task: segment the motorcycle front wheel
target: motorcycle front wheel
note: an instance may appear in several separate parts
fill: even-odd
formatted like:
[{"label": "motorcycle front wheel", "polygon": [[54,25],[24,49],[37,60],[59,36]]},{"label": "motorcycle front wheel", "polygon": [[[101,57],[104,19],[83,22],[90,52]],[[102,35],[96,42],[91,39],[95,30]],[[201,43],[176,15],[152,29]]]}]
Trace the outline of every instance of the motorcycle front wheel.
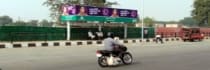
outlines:
[{"label": "motorcycle front wheel", "polygon": [[121,60],[122,58],[123,63],[127,65],[132,63],[133,61],[132,55],[129,53],[125,53],[123,54]]}]

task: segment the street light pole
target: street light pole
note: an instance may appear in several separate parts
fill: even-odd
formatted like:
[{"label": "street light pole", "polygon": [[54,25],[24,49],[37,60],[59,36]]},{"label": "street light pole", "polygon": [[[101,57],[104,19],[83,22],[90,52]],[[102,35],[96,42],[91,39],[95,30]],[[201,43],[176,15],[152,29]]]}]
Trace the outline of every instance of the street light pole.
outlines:
[{"label": "street light pole", "polygon": [[141,38],[143,42],[144,36],[144,7],[143,0],[142,1],[142,16],[141,29]]},{"label": "street light pole", "polygon": [[71,36],[71,25],[70,21],[67,21],[67,31],[66,29],[67,33],[67,40],[70,40]]},{"label": "street light pole", "polygon": [[80,4],[83,5],[85,4],[84,0],[80,0]]}]

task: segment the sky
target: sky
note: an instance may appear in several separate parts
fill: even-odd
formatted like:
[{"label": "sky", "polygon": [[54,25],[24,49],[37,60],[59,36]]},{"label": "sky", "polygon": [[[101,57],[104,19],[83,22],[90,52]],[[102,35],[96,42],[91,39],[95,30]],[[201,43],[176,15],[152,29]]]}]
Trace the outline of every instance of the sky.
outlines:
[{"label": "sky", "polygon": [[[184,18],[185,17],[189,17],[193,8],[193,0],[108,0],[111,1],[116,1],[120,4],[113,7],[115,8],[134,9],[138,10],[138,14],[140,14],[141,18],[144,17],[151,17],[156,20],[159,21],[178,21]],[[39,20],[44,19],[51,20],[49,16],[49,12],[50,13],[47,7],[42,5],[45,0],[0,0],[0,16],[5,15],[11,16],[12,18],[16,20],[19,19],[27,21],[30,20],[34,19]]]}]

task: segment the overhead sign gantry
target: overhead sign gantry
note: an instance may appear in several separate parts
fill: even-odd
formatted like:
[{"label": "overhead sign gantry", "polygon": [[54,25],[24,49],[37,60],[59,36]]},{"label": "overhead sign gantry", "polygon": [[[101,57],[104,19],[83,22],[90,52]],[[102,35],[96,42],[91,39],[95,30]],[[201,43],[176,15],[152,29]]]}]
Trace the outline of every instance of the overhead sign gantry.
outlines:
[{"label": "overhead sign gantry", "polygon": [[137,21],[137,16],[138,18],[137,11],[137,10],[122,9],[110,8],[94,7],[90,6],[86,6],[72,5],[64,5],[63,8],[63,14],[61,18],[62,21],[90,21],[107,22],[111,22],[128,23],[136,23]]}]

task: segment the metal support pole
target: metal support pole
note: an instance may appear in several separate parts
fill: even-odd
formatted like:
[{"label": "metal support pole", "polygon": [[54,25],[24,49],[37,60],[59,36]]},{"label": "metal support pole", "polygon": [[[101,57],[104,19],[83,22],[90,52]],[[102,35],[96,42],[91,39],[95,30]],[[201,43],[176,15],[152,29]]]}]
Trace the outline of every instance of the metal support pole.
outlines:
[{"label": "metal support pole", "polygon": [[127,24],[125,24],[124,27],[124,37],[126,40],[127,36]]},{"label": "metal support pole", "polygon": [[69,20],[67,23],[67,31],[66,29],[67,33],[67,40],[70,40],[71,34],[71,24]]},{"label": "metal support pole", "polygon": [[142,24],[141,28],[142,26],[141,31],[141,38],[143,41],[144,37],[144,20],[142,20]]},{"label": "metal support pole", "polygon": [[208,27],[209,25],[209,12],[207,12],[207,18],[206,21]]},{"label": "metal support pole", "polygon": [[142,22],[141,27],[141,38],[143,42],[144,36],[144,5],[143,0],[142,1],[143,4],[142,5],[143,9],[142,7],[142,21],[141,24]]},{"label": "metal support pole", "polygon": [[102,25],[101,24],[97,25],[99,26],[98,29],[100,33],[102,30]]}]

